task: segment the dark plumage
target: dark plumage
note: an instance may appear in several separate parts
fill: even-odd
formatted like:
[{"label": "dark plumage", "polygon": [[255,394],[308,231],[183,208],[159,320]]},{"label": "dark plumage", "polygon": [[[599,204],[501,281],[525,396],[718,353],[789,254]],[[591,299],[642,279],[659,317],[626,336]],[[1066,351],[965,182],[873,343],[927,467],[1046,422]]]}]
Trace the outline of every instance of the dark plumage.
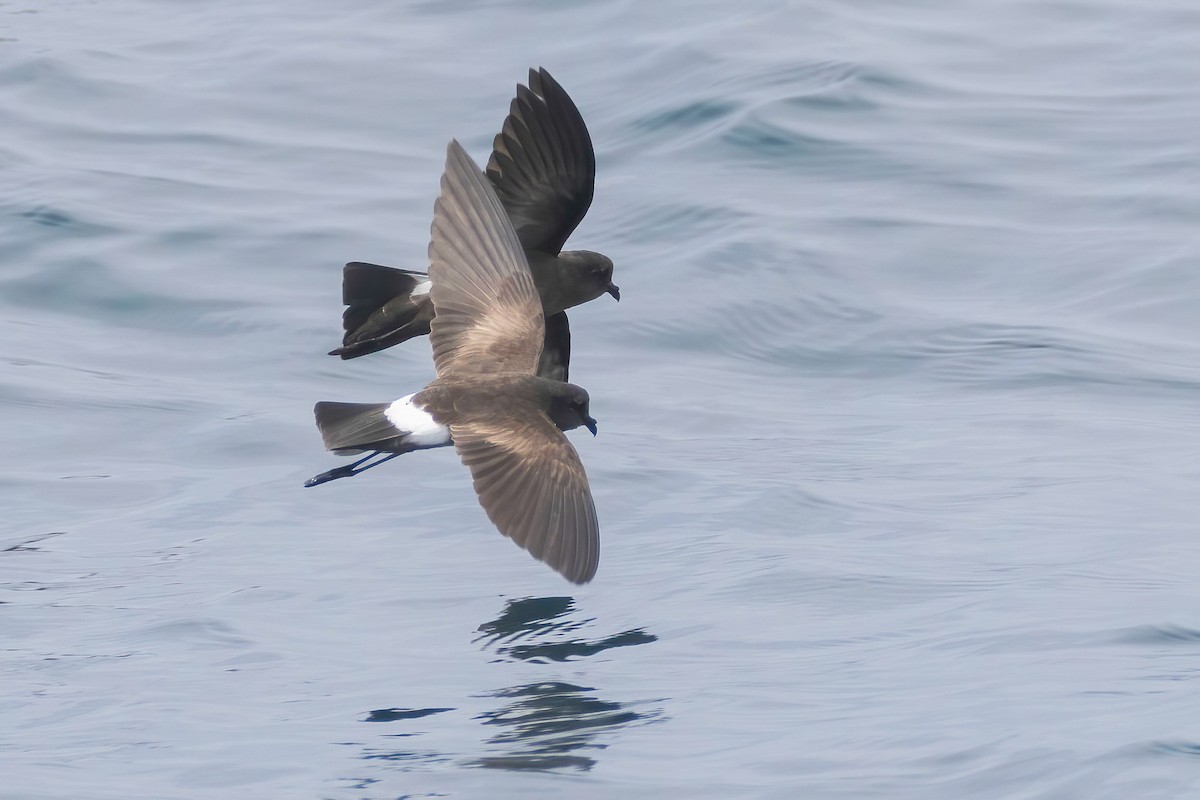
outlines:
[{"label": "dark plumage", "polygon": [[[575,385],[538,376],[547,321],[522,245],[492,186],[457,142],[450,142],[440,198],[436,201],[429,254],[433,316],[431,338],[437,378],[420,392],[390,404],[317,404],[316,416],[328,449],[343,453],[374,451],[360,462],[314,477],[307,486],[347,477],[406,451],[453,444],[471,474],[481,505],[500,532],[575,583],[585,583],[595,575],[599,556],[599,527],[587,477],[579,456],[562,432],[586,425],[595,434],[587,391]],[[357,465],[384,454],[383,458],[361,468]]]},{"label": "dark plumage", "polygon": [[[486,173],[515,230],[541,300],[543,313],[547,318],[607,293],[619,300],[619,290],[612,282],[612,260],[592,251],[562,251],[562,247],[587,212],[594,194],[595,158],[590,136],[580,113],[568,94],[544,69],[530,70],[528,88],[519,84],[501,131],[496,137]],[[344,329],[343,346],[330,352],[346,360],[374,352],[429,332],[434,310],[423,273],[351,261],[343,271]],[[569,330],[565,314],[546,334],[553,337]],[[564,349],[560,341],[547,338],[546,351]]]}]

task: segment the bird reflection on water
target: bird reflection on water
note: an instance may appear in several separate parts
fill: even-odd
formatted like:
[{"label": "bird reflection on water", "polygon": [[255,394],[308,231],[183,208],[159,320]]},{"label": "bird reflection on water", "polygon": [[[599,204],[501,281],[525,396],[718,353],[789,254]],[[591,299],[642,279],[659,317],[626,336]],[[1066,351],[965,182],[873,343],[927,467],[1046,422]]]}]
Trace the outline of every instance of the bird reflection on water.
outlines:
[{"label": "bird reflection on water", "polygon": [[[655,721],[663,717],[660,709],[634,710],[633,705],[599,699],[595,689],[558,681],[542,681],[499,690],[489,695],[507,701],[501,708],[478,715],[485,725],[503,727],[486,742],[500,751],[472,761],[474,766],[512,770],[591,769],[596,759],[579,751],[604,749],[607,745],[593,741],[598,735],[635,724]],[[479,627],[482,635],[478,640],[504,658],[535,663],[561,662],[592,656],[609,649],[651,643],[658,638],[638,628],[595,640],[575,636],[595,620],[573,618],[574,602],[569,596],[509,600],[498,618]]]},{"label": "bird reflection on water", "polygon": [[[491,734],[484,742],[485,755],[470,757],[415,748],[397,751],[369,748],[361,758],[415,770],[459,759],[466,766],[510,770],[590,769],[596,763],[595,755],[609,745],[597,739],[626,727],[662,720],[663,710],[644,701],[622,703],[599,697],[597,688],[560,681],[548,674],[546,679],[499,689],[479,696],[499,699],[499,707],[475,715]],[[480,635],[475,641],[498,656],[497,661],[520,661],[536,665],[547,665],[586,658],[606,650],[654,642],[658,638],[639,628],[596,639],[583,636],[596,620],[577,616],[572,597],[544,597],[508,600],[498,617],[479,626]],[[457,709],[447,708],[411,709],[395,708],[372,711],[365,722],[403,723],[420,719],[427,725]],[[414,741],[421,733],[389,730],[388,736]]]},{"label": "bird reflection on water", "polygon": [[594,618],[574,619],[569,616],[575,609],[572,597],[542,597],[508,601],[502,613],[493,621],[481,625],[479,630],[484,634],[475,641],[484,641],[486,646],[505,644],[496,648],[497,654],[516,660],[539,662],[559,662],[594,655],[608,649],[654,642],[658,638],[637,628],[597,640],[563,637],[585,628],[594,622]]},{"label": "bird reflection on water", "polygon": [[547,770],[563,768],[589,769],[596,764],[595,759],[578,751],[605,749],[608,745],[591,741],[599,734],[657,718],[658,712],[636,712],[619,703],[602,700],[592,694],[594,689],[561,682],[544,682],[504,689],[491,695],[511,701],[499,709],[479,715],[486,725],[496,725],[505,728],[487,740],[487,744],[504,751],[477,759],[473,766],[513,770]]}]

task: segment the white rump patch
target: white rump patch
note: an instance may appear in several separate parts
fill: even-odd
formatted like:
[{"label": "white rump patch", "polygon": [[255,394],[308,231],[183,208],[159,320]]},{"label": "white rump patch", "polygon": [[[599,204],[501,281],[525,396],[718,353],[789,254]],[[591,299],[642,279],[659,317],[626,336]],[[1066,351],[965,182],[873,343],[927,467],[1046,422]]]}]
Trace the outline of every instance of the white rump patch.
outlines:
[{"label": "white rump patch", "polygon": [[451,434],[449,428],[436,422],[430,414],[413,402],[414,393],[394,401],[386,410],[385,417],[399,430],[408,434],[405,440],[421,446],[432,446],[447,445],[451,443]]},{"label": "white rump patch", "polygon": [[425,280],[415,286],[413,290],[411,291],[410,296],[419,296],[429,294],[432,284],[432,280]]}]

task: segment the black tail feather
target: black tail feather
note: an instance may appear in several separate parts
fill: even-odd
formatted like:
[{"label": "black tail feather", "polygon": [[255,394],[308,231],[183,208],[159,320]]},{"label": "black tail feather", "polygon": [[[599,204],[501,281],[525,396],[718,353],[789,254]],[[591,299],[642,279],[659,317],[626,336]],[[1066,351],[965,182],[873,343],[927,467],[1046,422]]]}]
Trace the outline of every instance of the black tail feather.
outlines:
[{"label": "black tail feather", "polygon": [[346,360],[383,349],[416,336],[427,334],[434,311],[427,295],[412,296],[414,289],[429,278],[425,273],[360,262],[349,262],[343,269],[343,301],[347,307],[343,313],[343,346],[329,352]]},{"label": "black tail feather", "polygon": [[390,403],[367,404],[332,402],[318,402],[314,408],[316,421],[327,449],[341,455],[348,455],[368,451],[407,452],[414,448],[405,445],[403,440],[408,432],[397,429],[385,415]]},{"label": "black tail feather", "polygon": [[398,294],[409,291],[417,284],[429,278],[424,272],[396,268],[363,262],[348,262],[343,269],[343,302],[347,305],[374,303],[377,307]]}]

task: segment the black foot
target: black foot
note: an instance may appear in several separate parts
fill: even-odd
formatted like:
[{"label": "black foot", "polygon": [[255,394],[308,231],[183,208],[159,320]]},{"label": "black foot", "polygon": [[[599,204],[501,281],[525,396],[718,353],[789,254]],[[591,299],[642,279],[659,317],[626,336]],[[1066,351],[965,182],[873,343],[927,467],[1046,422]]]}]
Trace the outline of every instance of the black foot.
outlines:
[{"label": "black foot", "polygon": [[[402,453],[389,453],[385,455],[382,451],[376,451],[351,464],[335,468],[308,479],[304,484],[306,488],[316,486],[334,480],[354,476],[366,470],[390,460]],[[378,460],[371,461],[381,456]]]},{"label": "black foot", "polygon": [[353,476],[356,472],[353,465],[346,465],[325,472],[306,480],[304,484],[306,488],[316,486],[336,479]]}]

